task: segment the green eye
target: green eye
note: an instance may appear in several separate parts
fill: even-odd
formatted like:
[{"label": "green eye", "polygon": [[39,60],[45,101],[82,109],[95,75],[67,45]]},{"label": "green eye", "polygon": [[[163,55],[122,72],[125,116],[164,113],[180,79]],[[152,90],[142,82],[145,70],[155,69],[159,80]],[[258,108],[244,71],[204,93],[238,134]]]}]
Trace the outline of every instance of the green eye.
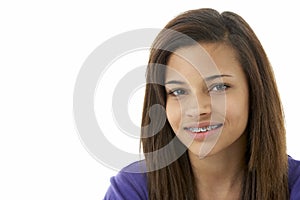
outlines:
[{"label": "green eye", "polygon": [[228,85],[223,83],[218,83],[220,84],[216,84],[211,87],[210,91],[217,92],[222,92],[229,88],[229,86]]},{"label": "green eye", "polygon": [[170,91],[169,94],[174,96],[178,96],[186,94],[185,90],[181,89],[177,89]]}]

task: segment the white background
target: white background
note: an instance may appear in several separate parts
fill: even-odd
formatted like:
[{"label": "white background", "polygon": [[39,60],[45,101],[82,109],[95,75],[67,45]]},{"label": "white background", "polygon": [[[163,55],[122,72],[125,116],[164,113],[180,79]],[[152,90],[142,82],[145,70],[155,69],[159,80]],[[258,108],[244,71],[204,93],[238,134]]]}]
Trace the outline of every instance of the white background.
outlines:
[{"label": "white background", "polygon": [[[109,180],[116,172],[100,164],[88,153],[81,143],[74,124],[72,107],[74,84],[82,64],[89,54],[101,43],[113,36],[129,30],[140,28],[161,28],[171,19],[183,11],[203,7],[212,7],[220,11],[230,10],[238,13],[250,24],[260,39],[273,65],[282,99],[286,117],[288,153],[295,158],[300,159],[299,142],[299,115],[300,110],[299,79],[299,56],[300,34],[299,27],[300,12],[295,0],[277,1],[260,1],[186,0],[168,1],[164,0],[152,1],[71,1],[62,0],[46,1],[13,1],[0,2],[0,89],[1,95],[0,102],[0,192],[0,199],[102,199],[109,185]],[[141,106],[141,91],[133,97],[129,107],[129,111],[138,125],[140,107],[132,106],[133,102]],[[138,152],[138,146],[136,141],[130,151]],[[132,65],[139,64],[146,56],[141,56],[137,64],[132,60]],[[111,114],[107,112],[107,117],[105,123],[110,123]],[[113,141],[116,146],[124,141]]]}]

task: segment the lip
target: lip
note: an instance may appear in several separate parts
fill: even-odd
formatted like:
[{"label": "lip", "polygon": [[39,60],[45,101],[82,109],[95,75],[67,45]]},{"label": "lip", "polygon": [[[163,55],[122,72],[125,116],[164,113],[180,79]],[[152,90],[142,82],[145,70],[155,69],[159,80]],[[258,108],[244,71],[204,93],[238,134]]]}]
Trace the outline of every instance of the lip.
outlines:
[{"label": "lip", "polygon": [[[216,134],[218,131],[219,133],[220,128],[222,128],[224,124],[219,122],[202,122],[200,123],[196,123],[186,124],[183,129],[184,129],[184,131],[188,133],[194,140],[202,141],[203,140],[207,137],[211,135]],[[196,133],[189,130],[191,128],[202,128],[216,124],[217,128],[203,132]]]}]

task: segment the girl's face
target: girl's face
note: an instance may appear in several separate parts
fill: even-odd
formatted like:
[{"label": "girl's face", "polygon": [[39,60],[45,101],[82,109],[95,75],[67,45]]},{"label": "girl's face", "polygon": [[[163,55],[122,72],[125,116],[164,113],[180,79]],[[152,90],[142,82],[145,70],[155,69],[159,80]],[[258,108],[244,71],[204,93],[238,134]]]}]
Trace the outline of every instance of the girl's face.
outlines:
[{"label": "girl's face", "polygon": [[[239,148],[245,148],[245,144],[241,139],[247,125],[249,108],[248,95],[248,87],[246,78],[244,73],[233,49],[225,44],[216,43],[202,44],[202,50],[199,45],[182,48],[175,51],[168,60],[165,81],[166,94],[167,94],[166,108],[167,118],[173,130],[180,140],[186,145],[190,152],[202,158],[206,156],[214,155],[227,149],[231,146],[239,146]],[[204,50],[209,54],[203,54]]]}]

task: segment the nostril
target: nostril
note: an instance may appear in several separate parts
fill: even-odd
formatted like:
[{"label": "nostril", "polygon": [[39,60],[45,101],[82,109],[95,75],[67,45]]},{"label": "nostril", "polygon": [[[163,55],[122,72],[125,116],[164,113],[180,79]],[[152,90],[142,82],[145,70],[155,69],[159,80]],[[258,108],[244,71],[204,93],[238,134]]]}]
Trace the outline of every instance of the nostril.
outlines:
[{"label": "nostril", "polygon": [[184,101],[182,105],[181,103],[183,114],[184,112],[186,116],[193,117],[197,117],[206,115],[211,114],[211,97],[204,93],[198,90],[198,91],[193,93],[188,100]]},{"label": "nostril", "polygon": [[185,114],[190,117],[196,117],[203,116],[211,114],[211,110],[210,106],[206,106],[204,107],[203,107],[199,108],[201,107],[195,108],[190,108],[186,110]]}]

